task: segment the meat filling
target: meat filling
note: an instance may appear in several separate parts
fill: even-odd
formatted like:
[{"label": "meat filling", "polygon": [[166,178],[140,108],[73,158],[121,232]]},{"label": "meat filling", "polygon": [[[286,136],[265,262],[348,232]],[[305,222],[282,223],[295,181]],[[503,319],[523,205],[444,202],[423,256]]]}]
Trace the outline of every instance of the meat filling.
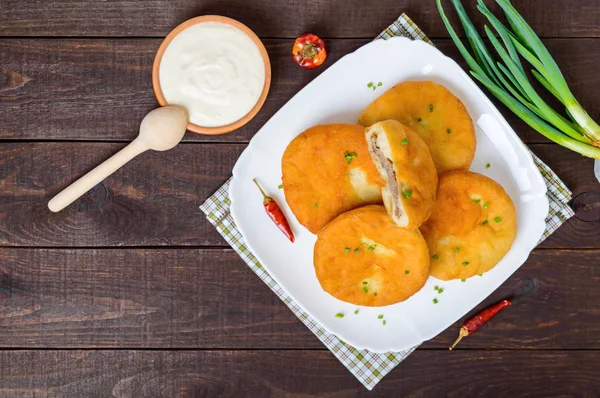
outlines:
[{"label": "meat filling", "polygon": [[399,189],[398,184],[392,161],[387,158],[380,149],[377,144],[377,138],[374,134],[371,138],[372,148],[373,153],[377,158],[380,164],[386,172],[388,178],[387,179],[388,188],[391,193],[393,202],[393,212],[396,217],[399,217],[403,214],[400,208]]}]

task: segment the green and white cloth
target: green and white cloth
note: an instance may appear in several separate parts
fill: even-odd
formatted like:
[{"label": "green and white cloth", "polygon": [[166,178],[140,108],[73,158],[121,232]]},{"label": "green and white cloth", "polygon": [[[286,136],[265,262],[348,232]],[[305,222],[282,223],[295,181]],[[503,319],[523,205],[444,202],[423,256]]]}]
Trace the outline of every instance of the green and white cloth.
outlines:
[{"label": "green and white cloth", "polygon": [[[326,331],[294,302],[288,295],[271,277],[248,249],[230,213],[230,201],[228,196],[229,180],[200,207],[210,221],[224,238],[249,266],[275,293],[290,309],[348,369],[370,391],[388,373],[408,356],[416,347],[400,352],[391,352],[380,354],[364,350],[357,349],[345,343],[334,335]],[[535,162],[545,179],[548,190],[548,197],[550,204],[550,211],[546,221],[546,229],[540,240],[540,243],[574,214],[567,204],[571,198],[571,192],[550,168],[532,154]],[[403,36],[432,43],[407,15],[403,14],[376,38],[385,39],[396,36]]]}]

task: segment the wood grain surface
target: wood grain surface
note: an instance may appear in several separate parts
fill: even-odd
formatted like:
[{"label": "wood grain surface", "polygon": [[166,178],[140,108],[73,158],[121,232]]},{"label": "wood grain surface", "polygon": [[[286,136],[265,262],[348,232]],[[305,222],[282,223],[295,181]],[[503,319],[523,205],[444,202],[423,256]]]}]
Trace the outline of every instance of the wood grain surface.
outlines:
[{"label": "wood grain surface", "polygon": [[300,350],[288,351],[137,351],[130,350],[72,351],[23,351],[0,351],[0,397],[37,397],[41,396],[141,398],[242,397],[308,397],[312,396],[341,397],[391,396],[396,397],[471,397],[597,397],[600,393],[597,380],[600,357],[596,352],[560,351],[436,351],[418,350],[387,376],[373,394],[366,391],[329,352]]},{"label": "wood grain surface", "polygon": [[[62,212],[53,214],[47,210],[47,201],[69,184],[122,147],[120,143],[12,143],[0,145],[0,246],[55,246],[66,247],[115,246],[227,246],[226,242],[205,218],[198,207],[230,177],[232,169],[245,144],[183,144],[167,152],[148,152],[128,164]],[[575,194],[600,191],[593,173],[593,161],[555,145],[537,144],[531,146],[532,150],[558,173]],[[543,248],[600,248],[598,236],[599,220],[586,222],[575,217],[567,222],[543,244]],[[281,181],[270,181],[267,188],[275,189]],[[596,198],[591,205],[596,206],[600,198]]]},{"label": "wood grain surface", "polygon": [[[119,0],[104,2],[77,0],[61,0],[30,2],[19,0],[3,0],[0,12],[0,36],[154,36],[163,37],[172,29],[185,20],[202,14],[215,14],[228,16],[237,19],[246,24],[261,37],[291,38],[311,30],[324,37],[373,38],[403,12],[407,13],[432,37],[448,37],[433,0],[382,0],[374,1],[352,0],[289,0],[285,1],[251,0],[150,0],[141,4],[137,1]],[[541,37],[600,37],[600,9],[596,0],[513,0],[514,4]],[[480,17],[475,10],[476,1],[467,2],[464,7],[475,17]],[[494,12],[500,9],[492,2],[487,2]],[[450,10],[450,1],[444,1],[445,7]],[[480,23],[484,18],[473,18]]]},{"label": "wood grain surface", "polygon": [[[139,123],[145,114],[157,106],[151,84],[151,64],[161,39],[0,39],[0,100],[3,104],[0,108],[0,139],[15,140],[62,140],[127,141],[137,136]],[[298,91],[327,68],[304,70],[293,63],[290,55],[292,40],[265,40],[272,66],[273,79],[268,99],[260,112],[250,123],[234,133],[210,137],[187,132],[185,141],[247,142],[266,121]],[[546,41],[567,79],[573,92],[593,117],[600,120],[600,108],[594,107],[600,100],[600,76],[592,66],[600,63],[600,39],[548,39]],[[365,39],[329,40],[329,56],[326,66],[332,65],[337,59],[367,43]],[[545,138],[530,128],[500,104],[500,109],[518,134],[528,143],[549,142]],[[439,49],[465,66],[453,43],[448,39],[434,41]]]},{"label": "wood grain surface", "polygon": [[[456,351],[447,351],[464,318],[421,347],[392,372],[370,394],[227,245],[197,207],[230,177],[235,161],[257,131],[291,97],[341,57],[367,43],[404,11],[432,38],[440,50],[464,66],[439,17],[434,0],[138,0],[49,0],[41,1],[3,0],[0,5],[0,398],[28,397],[295,397],[326,396],[332,398],[369,395],[399,397],[600,397],[600,210],[600,187],[593,174],[593,161],[550,143],[500,106],[500,110],[528,146],[573,189],[576,215],[546,240],[511,278],[463,318],[501,299],[512,298],[515,303],[475,335],[463,340]],[[273,79],[268,101],[254,120],[238,132],[213,138],[188,133],[183,144],[165,153],[149,152],[127,165],[61,213],[48,212],[47,200],[135,137],[142,117],[157,105],[151,88],[151,63],[163,36],[187,18],[212,13],[234,17],[255,30],[264,41],[271,59]],[[596,0],[511,0],[551,50],[577,98],[595,119],[600,120],[600,3]],[[307,30],[326,38],[329,54],[325,67],[306,72],[292,63],[289,52],[294,38]],[[463,2],[480,27],[474,0]],[[280,181],[271,181],[266,188],[275,189]],[[485,3],[498,10],[491,0]]]},{"label": "wood grain surface", "polygon": [[[147,348],[290,349],[323,348],[318,340],[244,263],[233,250],[207,249],[7,249],[0,249],[0,347],[105,348]],[[600,349],[600,306],[600,267],[589,267],[600,255],[600,250],[575,251],[565,250],[536,250],[525,264],[506,282],[471,313],[506,298],[514,298],[513,306],[504,311],[481,332],[461,342],[461,349],[505,348],[510,349]],[[455,340],[462,319],[435,338],[421,347],[445,349]],[[441,306],[445,297],[442,293],[439,297]],[[463,287],[468,290],[468,280]]]}]

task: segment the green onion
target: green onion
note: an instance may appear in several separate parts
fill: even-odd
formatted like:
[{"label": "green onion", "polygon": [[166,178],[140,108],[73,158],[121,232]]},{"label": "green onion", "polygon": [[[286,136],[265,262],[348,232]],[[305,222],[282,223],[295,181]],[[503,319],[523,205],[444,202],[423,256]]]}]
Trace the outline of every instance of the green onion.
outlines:
[{"label": "green onion", "polygon": [[437,304],[438,303],[438,299],[436,298],[434,298],[433,301],[434,304]]},{"label": "green onion", "polygon": [[405,138],[402,142],[401,140],[401,145],[408,145],[409,141],[408,138]]},{"label": "green onion", "polygon": [[384,326],[387,324],[386,320],[383,320],[382,323],[383,327]]},{"label": "green onion", "polygon": [[354,312],[355,316],[356,315],[359,313],[359,309],[356,309]]},{"label": "green onion", "polygon": [[366,287],[362,287],[364,288],[362,289],[365,294],[368,293],[368,289]]},{"label": "green onion", "polygon": [[342,313],[338,313],[334,316],[337,318],[343,318],[344,316],[344,314]]},{"label": "green onion", "polygon": [[370,251],[374,251],[375,250],[375,246],[369,246],[368,249]]},{"label": "green onion", "polygon": [[488,220],[484,220],[482,223],[482,225],[486,225],[490,222]]},{"label": "green onion", "polygon": [[451,134],[452,132],[450,128],[447,129],[447,134]]},{"label": "green onion", "polygon": [[420,122],[422,121],[422,118],[418,118],[417,121]]},{"label": "green onion", "polygon": [[437,254],[435,254],[431,257],[435,260],[438,260],[439,259],[439,255]]},{"label": "green onion", "polygon": [[344,157],[347,163],[347,164],[351,164],[352,160],[357,157],[357,156],[356,152],[344,152]]},{"label": "green onion", "polygon": [[497,224],[498,223],[502,221],[501,217],[495,217],[494,220]]},{"label": "green onion", "polygon": [[278,187],[278,189],[283,189],[283,185],[281,183]]},{"label": "green onion", "polygon": [[466,261],[461,264],[464,266],[466,266],[470,264],[468,261]]},{"label": "green onion", "polygon": [[488,208],[489,206],[489,202],[485,202],[483,206],[483,208]]},{"label": "green onion", "polygon": [[433,104],[429,104],[429,108],[430,112],[433,112],[434,107]]},{"label": "green onion", "polygon": [[376,291],[375,293],[372,294],[376,297],[377,295]]},{"label": "green onion", "polygon": [[457,247],[454,249],[455,253],[459,253],[460,249]]},{"label": "green onion", "polygon": [[488,162],[485,167],[487,169],[489,169],[491,166],[490,162],[489,164]]},{"label": "green onion", "polygon": [[406,198],[410,198],[412,194],[412,190],[405,190],[404,189],[403,194]]},{"label": "green onion", "polygon": [[369,283],[367,281],[363,281],[362,283],[363,285],[367,285]]},{"label": "green onion", "polygon": [[405,270],[405,272],[404,273],[408,275],[410,272],[409,270]]},{"label": "green onion", "polygon": [[434,285],[434,291],[438,291],[439,289],[440,288],[436,285],[435,287]]},{"label": "green onion", "polygon": [[378,315],[377,319],[378,318],[379,319],[383,319],[384,316],[382,315]]},{"label": "green onion", "polygon": [[[451,0],[467,36],[471,51],[465,46],[452,26],[444,11],[441,0],[436,0],[438,10],[445,26],[459,51],[468,64],[471,74],[497,98],[514,113],[542,135],[558,144],[585,156],[600,159],[600,125],[594,121],[576,100],[558,66],[538,36],[508,0],[496,0],[506,17],[509,26],[505,26],[486,6],[482,0],[477,0],[478,5],[477,9],[486,17],[492,27],[484,26],[484,30],[494,50],[492,53],[469,18],[460,0]],[[521,61],[523,59],[533,67],[531,71],[534,78],[566,107],[567,118],[556,111],[542,99],[531,82]]]},{"label": "green onion", "polygon": [[461,282],[466,282],[466,279],[461,279]]},{"label": "green onion", "polygon": [[382,86],[382,82],[378,82],[377,86],[379,87]]},{"label": "green onion", "polygon": [[372,86],[373,88],[373,83],[371,82],[370,81],[367,85],[367,87],[371,88]]},{"label": "green onion", "polygon": [[357,248],[355,248],[354,251],[355,253],[359,253],[359,249]]},{"label": "green onion", "polygon": [[438,289],[438,294],[439,294],[443,293],[444,289],[443,288],[439,288],[441,289]]},{"label": "green onion", "polygon": [[345,249],[344,247],[344,252],[347,253],[349,253],[351,251],[350,248],[346,247]]}]

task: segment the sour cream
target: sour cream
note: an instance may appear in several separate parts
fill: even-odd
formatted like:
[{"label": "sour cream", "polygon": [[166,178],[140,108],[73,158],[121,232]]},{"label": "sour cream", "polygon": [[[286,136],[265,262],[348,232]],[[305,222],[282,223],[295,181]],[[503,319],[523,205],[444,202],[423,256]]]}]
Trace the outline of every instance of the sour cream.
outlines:
[{"label": "sour cream", "polygon": [[159,68],[159,82],[162,93],[168,104],[184,106],[188,111],[190,122],[201,127],[220,127],[237,121],[249,113],[259,99],[265,82],[265,67],[263,59],[257,46],[248,35],[236,27],[218,22],[204,22],[190,26],[179,33],[167,47],[162,57]]}]

